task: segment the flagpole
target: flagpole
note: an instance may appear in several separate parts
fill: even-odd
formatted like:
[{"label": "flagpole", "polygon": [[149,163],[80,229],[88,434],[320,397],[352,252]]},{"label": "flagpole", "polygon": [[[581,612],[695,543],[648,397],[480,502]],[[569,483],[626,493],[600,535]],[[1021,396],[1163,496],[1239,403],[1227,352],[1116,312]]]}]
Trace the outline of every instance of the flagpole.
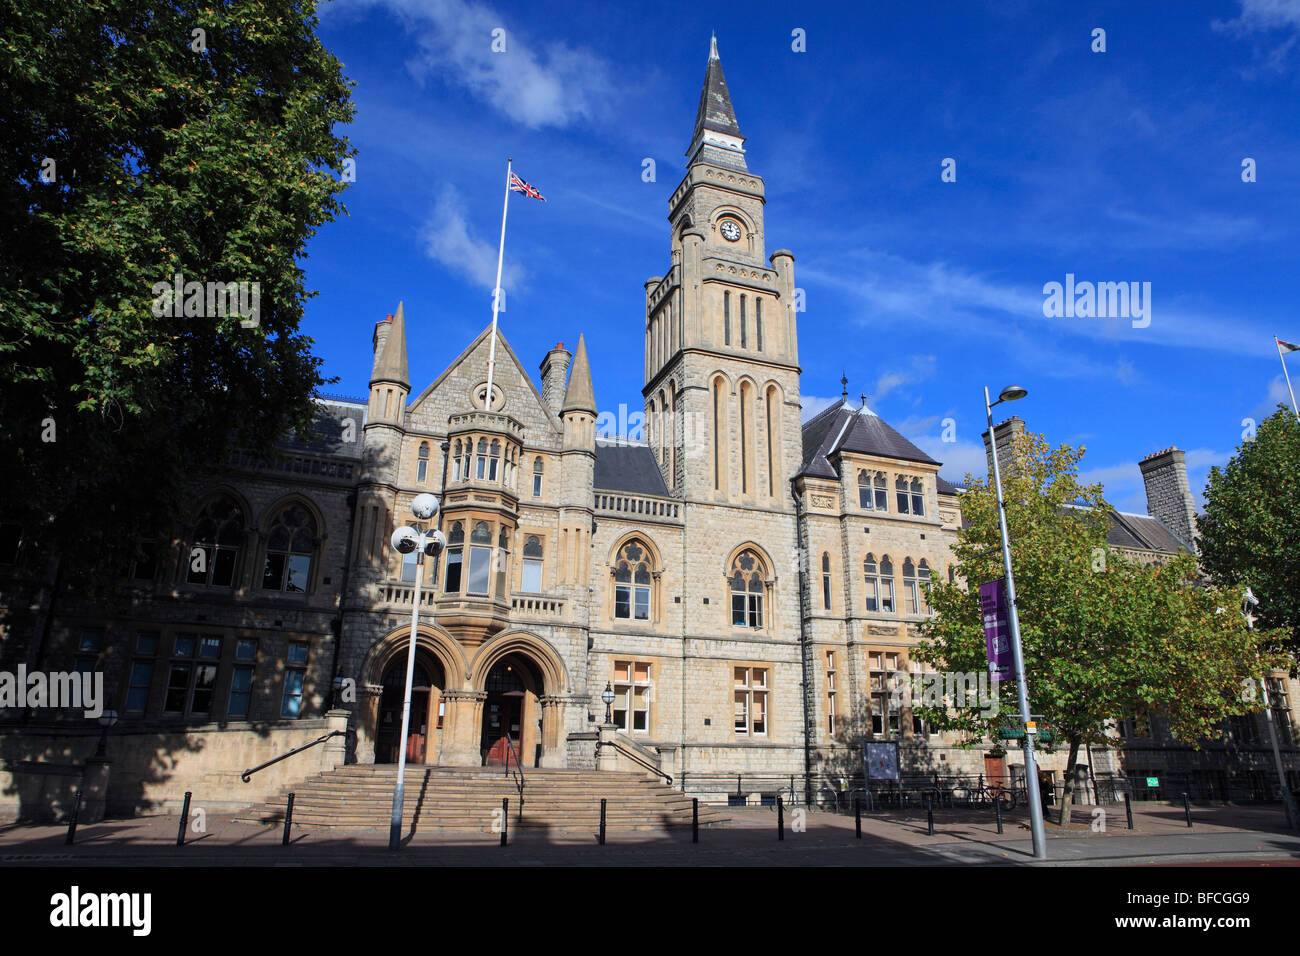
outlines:
[{"label": "flagpole", "polygon": [[500,302],[504,241],[509,200],[512,158],[508,157],[506,183],[496,276],[493,298],[493,306],[487,386],[485,401],[485,409],[489,411],[492,407],[492,394],[495,364],[495,357],[499,306]]},{"label": "flagpole", "polygon": [[1283,369],[1293,406],[1293,410],[1300,420],[1300,407],[1297,407],[1296,398],[1282,352],[1280,339],[1275,336],[1275,343],[1278,349],[1279,359],[1282,364]]}]

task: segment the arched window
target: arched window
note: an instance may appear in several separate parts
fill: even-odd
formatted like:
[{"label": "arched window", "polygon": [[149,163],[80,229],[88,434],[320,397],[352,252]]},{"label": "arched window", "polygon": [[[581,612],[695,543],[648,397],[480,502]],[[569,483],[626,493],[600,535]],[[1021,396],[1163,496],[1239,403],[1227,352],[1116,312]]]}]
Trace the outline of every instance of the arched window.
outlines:
[{"label": "arched window", "polygon": [[880,584],[879,579],[879,571],[873,553],[868,553],[864,560],[865,591],[866,599],[866,611],[875,612],[880,610],[879,601]]},{"label": "arched window", "polygon": [[864,509],[873,510],[872,484],[872,476],[865,470],[859,470],[858,475],[859,500],[860,506]]},{"label": "arched window", "polygon": [[542,493],[542,484],[544,464],[541,456],[537,456],[534,461],[533,466],[532,491],[533,497],[540,497]]},{"label": "arched window", "polygon": [[724,404],[724,378],[718,377],[713,380],[713,460],[714,484],[715,490],[725,491],[722,449],[723,431],[726,426]]},{"label": "arched window", "polygon": [[873,479],[873,485],[875,501],[875,510],[881,512],[887,512],[887,489],[886,480],[884,474],[878,472]]},{"label": "arched window", "polygon": [[904,476],[900,475],[896,478],[895,484],[897,503],[897,509],[899,514],[909,514],[910,510],[909,506],[908,481]]},{"label": "arched window", "polygon": [[461,479],[467,482],[471,476],[471,460],[473,448],[473,443],[472,439],[466,439],[464,446],[463,466],[461,470]]},{"label": "arched window", "polygon": [[538,593],[542,592],[543,547],[538,536],[527,536],[523,551],[523,557],[521,591],[529,593]]},{"label": "arched window", "polygon": [[928,598],[927,590],[931,582],[931,570],[926,560],[920,559],[917,574],[919,586],[919,613],[930,614],[932,613]]},{"label": "arched window", "polygon": [[480,438],[477,444],[477,453],[475,469],[475,475],[476,479],[484,479],[486,475],[487,447],[486,439]]},{"label": "arched window", "polygon": [[489,465],[487,479],[490,481],[496,481],[498,473],[498,464],[500,453],[500,442],[494,439],[491,443],[490,450]]},{"label": "arched window", "polygon": [[308,585],[317,532],[315,520],[309,511],[301,504],[293,504],[281,511],[271,529],[268,540],[262,585],[264,589],[294,592],[305,592]]},{"label": "arched window", "polygon": [[454,456],[452,464],[453,473],[451,478],[455,483],[461,480],[461,466],[462,442],[458,439],[455,444],[454,449]]},{"label": "arched window", "polygon": [[924,501],[923,484],[919,478],[913,478],[910,483],[911,499],[911,514],[918,516],[924,516]]},{"label": "arched window", "polygon": [[427,471],[429,460],[429,447],[428,442],[421,442],[418,453],[416,482],[423,484],[427,478]]},{"label": "arched window", "polygon": [[730,573],[730,586],[732,601],[732,624],[738,627],[763,628],[764,568],[762,562],[753,551],[747,550],[740,553],[733,562]]},{"label": "arched window", "polygon": [[740,347],[743,349],[747,348],[747,332],[746,309],[746,295],[740,294]]},{"label": "arched window", "polygon": [[510,546],[510,530],[503,526],[500,530],[498,536],[498,546],[495,558],[496,564],[496,575],[495,594],[498,599],[505,600],[509,570]]},{"label": "arched window", "polygon": [[633,539],[620,549],[614,566],[615,601],[614,618],[649,621],[651,617],[652,577],[649,561],[650,557],[648,551],[640,541]]},{"label": "arched window", "polygon": [[919,601],[918,584],[915,565],[909,556],[904,560],[903,569],[904,614],[918,614]]},{"label": "arched window", "polygon": [[752,425],[752,387],[748,381],[741,383],[739,390],[738,409],[741,491],[742,494],[749,494],[752,487],[751,470],[754,465],[750,447],[753,432]]},{"label": "arched window", "polygon": [[823,604],[825,610],[831,610],[831,575],[830,560],[828,552],[824,552],[822,556],[822,578]]},{"label": "arched window", "polygon": [[205,584],[230,588],[234,583],[244,536],[244,517],[241,510],[231,497],[222,495],[209,502],[202,511],[196,524],[188,557],[187,582],[195,584]]},{"label": "arched window", "polygon": [[492,556],[492,536],[490,527],[486,521],[476,521],[470,536],[470,549],[467,585],[467,593],[473,595],[487,595],[489,591]]},{"label": "arched window", "polygon": [[461,589],[462,570],[463,566],[464,528],[462,521],[456,521],[451,526],[447,534],[446,568],[444,582],[444,593],[459,593]]},{"label": "arched window", "polygon": [[[768,490],[769,497],[775,497],[776,462],[778,458],[776,451],[777,434],[776,423],[776,398],[777,392],[775,387],[769,386],[765,393],[766,450],[767,456]],[[760,325],[759,346],[761,350],[761,323]]]},{"label": "arched window", "polygon": [[894,590],[893,566],[889,557],[885,554],[880,561],[881,605],[881,611],[889,613],[896,613]]},{"label": "arched window", "polygon": [[763,351],[763,332],[762,309],[762,297],[755,297],[755,304],[756,332],[756,347],[759,352]]},{"label": "arched window", "polygon": [[729,347],[731,343],[730,301],[730,292],[724,290],[723,296],[724,330],[724,345]]}]

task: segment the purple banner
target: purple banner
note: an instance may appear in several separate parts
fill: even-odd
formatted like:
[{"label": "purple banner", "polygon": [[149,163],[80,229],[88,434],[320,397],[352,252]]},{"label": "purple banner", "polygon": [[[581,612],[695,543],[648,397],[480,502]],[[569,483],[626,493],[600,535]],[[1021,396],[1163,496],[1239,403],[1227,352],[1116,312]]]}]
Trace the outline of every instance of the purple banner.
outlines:
[{"label": "purple banner", "polygon": [[980,604],[985,635],[988,664],[991,679],[995,681],[1010,680],[1014,675],[1014,664],[1011,646],[1008,606],[1004,578],[980,584]]}]

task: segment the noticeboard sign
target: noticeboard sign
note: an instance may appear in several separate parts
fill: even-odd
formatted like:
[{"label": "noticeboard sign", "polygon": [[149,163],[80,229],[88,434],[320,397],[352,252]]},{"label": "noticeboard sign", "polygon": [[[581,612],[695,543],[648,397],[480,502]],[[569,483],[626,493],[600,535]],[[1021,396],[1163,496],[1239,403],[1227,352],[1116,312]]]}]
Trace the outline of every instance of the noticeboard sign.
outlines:
[{"label": "noticeboard sign", "polygon": [[866,781],[879,780],[899,781],[899,753],[897,741],[863,741],[863,756]]},{"label": "noticeboard sign", "polygon": [[1147,787],[1151,788],[1155,788],[1159,786],[1159,781],[1158,777],[1146,777],[1146,783]]}]

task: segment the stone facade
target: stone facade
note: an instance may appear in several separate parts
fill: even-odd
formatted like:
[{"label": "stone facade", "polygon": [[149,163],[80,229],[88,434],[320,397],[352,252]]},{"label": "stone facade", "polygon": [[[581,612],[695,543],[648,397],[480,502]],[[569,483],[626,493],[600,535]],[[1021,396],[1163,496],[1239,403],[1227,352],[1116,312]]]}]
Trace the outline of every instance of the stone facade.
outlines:
[{"label": "stone facade", "polygon": [[[419,612],[411,733],[404,744],[412,761],[467,766],[513,759],[538,767],[656,766],[684,789],[713,799],[819,788],[860,776],[863,738],[899,740],[908,773],[997,773],[998,751],[958,748],[888,701],[888,678],[907,667],[926,608],[926,581],[951,578],[951,545],[961,524],[959,489],[939,477],[939,465],[863,406],[845,400],[802,424],[794,255],[766,249],[763,179],[749,171],[716,48],[711,52],[686,175],[668,202],[669,270],[645,283],[644,441],[597,439],[600,418],[583,337],[572,354],[560,344],[540,360],[540,388],[504,338],[485,330],[418,394],[408,380],[405,306],[375,325],[369,396],[323,401],[316,435],[291,439],[267,462],[235,454],[223,479],[200,491],[191,518],[171,541],[155,543],[156,564],[131,568],[112,608],[57,594],[49,577],[7,583],[2,661],[52,669],[98,668],[122,723],[109,734],[108,755],[118,763],[107,806],[121,813],[170,806],[185,789],[202,790],[212,805],[247,803],[325,765],[395,760],[413,611]],[[2,736],[9,794],[20,793],[23,815],[60,809],[96,736],[76,714],[14,711]],[[438,495],[446,550],[436,558],[403,557],[389,543],[416,494]],[[1124,546],[1156,557],[1178,548],[1154,518],[1126,516]],[[327,727],[346,727],[346,736],[240,785],[237,772],[317,737]],[[1143,471],[1163,490],[1180,463],[1164,452]],[[1180,514],[1170,495],[1187,492],[1183,483],[1152,498],[1156,518]],[[1109,753],[1096,769],[1121,769]]]}]

